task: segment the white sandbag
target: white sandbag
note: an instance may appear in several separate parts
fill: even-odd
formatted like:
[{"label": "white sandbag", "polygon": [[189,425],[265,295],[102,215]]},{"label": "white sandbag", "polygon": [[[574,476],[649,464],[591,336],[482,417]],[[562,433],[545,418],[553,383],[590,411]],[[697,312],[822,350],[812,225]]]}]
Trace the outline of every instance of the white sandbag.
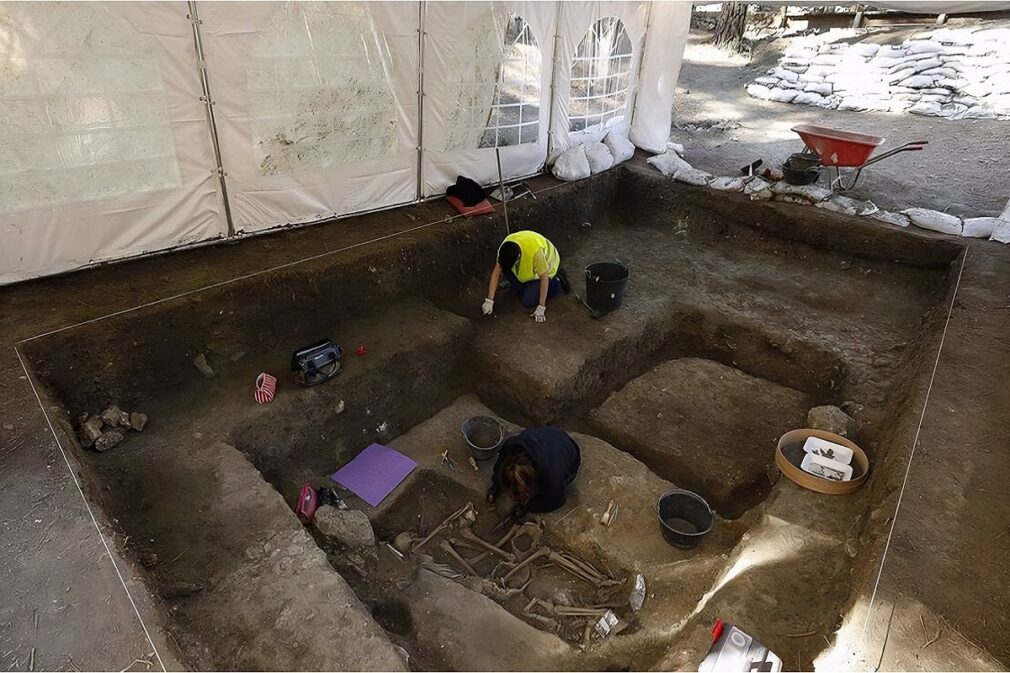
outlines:
[{"label": "white sandbag", "polygon": [[938,116],[941,109],[941,105],[939,102],[927,101],[920,101],[908,108],[908,113],[930,116]]},{"label": "white sandbag", "polygon": [[679,155],[679,156],[683,157],[685,150],[683,145],[678,143],[668,142],[666,147],[668,151],[672,151]]},{"label": "white sandbag", "polygon": [[962,232],[962,222],[961,218],[955,216],[930,209],[922,208],[911,208],[900,211],[909,216],[913,224],[921,228],[938,232],[960,236]]},{"label": "white sandbag", "polygon": [[857,210],[853,205],[846,203],[846,200],[853,201],[847,197],[837,196],[833,196],[828,200],[816,203],[815,207],[847,215],[856,215]]},{"label": "white sandbag", "polygon": [[941,108],[938,116],[951,119],[961,119],[969,108],[967,106],[956,103],[949,102],[941,104]]},{"label": "white sandbag", "polygon": [[915,70],[912,68],[905,68],[891,74],[886,81],[891,84],[897,85],[904,80],[909,78],[915,74]]},{"label": "white sandbag", "polygon": [[1001,219],[999,223],[995,227],[993,232],[989,240],[1006,244],[1010,243],[1010,221]]},{"label": "white sandbag", "polygon": [[[680,157],[676,152],[669,150],[663,154],[658,155],[648,158],[646,162],[657,168],[663,174],[669,176],[675,176],[678,171],[683,170],[692,170],[691,165]],[[587,172],[589,169],[588,158],[585,164]]]},{"label": "white sandbag", "polygon": [[833,86],[828,83],[812,83],[805,84],[804,91],[806,92],[815,93],[823,96],[832,94]]},{"label": "white sandbag", "polygon": [[716,177],[708,184],[709,187],[720,191],[733,192],[743,192],[745,185],[745,177],[732,177],[722,176]]},{"label": "white sandbag", "polygon": [[876,55],[880,49],[880,45],[869,43],[856,43],[849,46],[849,51],[864,57],[872,57]]},{"label": "white sandbag", "polygon": [[824,98],[821,103],[820,103],[815,106],[824,109],[832,110],[837,109],[841,99],[837,96],[833,95]]},{"label": "white sandbag", "polygon": [[812,60],[812,65],[829,65],[833,66],[838,64],[841,60],[840,56],[832,54],[820,54]]},{"label": "white sandbag", "polygon": [[591,176],[591,171],[588,159],[583,145],[578,145],[566,151],[559,156],[554,165],[552,171],[553,175],[561,180],[568,181],[572,181]]},{"label": "white sandbag", "polygon": [[[635,146],[628,138],[622,135],[610,131],[603,141],[610,151],[614,164],[619,164],[631,158],[635,152]],[[684,153],[682,146],[680,154]]]},{"label": "white sandbag", "polygon": [[918,61],[913,63],[911,66],[915,71],[917,73],[923,73],[928,70],[938,68],[942,65],[940,59],[932,58]]},{"label": "white sandbag", "polygon": [[793,104],[816,105],[823,100],[823,96],[816,93],[804,91],[798,94],[792,101]]},{"label": "white sandbag", "polygon": [[910,223],[910,219],[906,214],[887,211],[882,211],[878,210],[878,211],[868,215],[870,217],[888,224],[901,227],[908,227]]},{"label": "white sandbag", "polygon": [[768,99],[775,102],[788,103],[792,102],[798,94],[797,91],[790,89],[779,89],[778,88],[770,90]]},{"label": "white sandbag", "polygon": [[767,87],[776,87],[781,80],[778,78],[771,76],[763,76],[755,78],[754,83]]},{"label": "white sandbag", "polygon": [[797,73],[778,67],[777,67],[772,70],[771,74],[780,79],[790,82],[794,82],[798,81],[799,76]]},{"label": "white sandbag", "polygon": [[931,88],[935,81],[933,77],[921,75],[914,75],[898,82],[900,86],[908,87],[918,89],[927,88]]},{"label": "white sandbag", "polygon": [[824,76],[817,74],[812,75],[808,73],[800,76],[798,83],[804,85],[808,83],[815,82],[820,83],[824,81]]},{"label": "white sandbag", "polygon": [[955,69],[939,66],[926,70],[920,71],[920,74],[938,77],[942,79],[947,79],[956,78],[957,72]]},{"label": "white sandbag", "polygon": [[944,46],[936,42],[923,40],[925,41],[914,41],[908,42],[905,46],[908,52],[914,54],[943,52]]},{"label": "white sandbag", "polygon": [[945,78],[939,80],[937,83],[938,86],[950,89],[956,91],[967,85],[968,83],[967,79],[955,78]]},{"label": "white sandbag", "polygon": [[962,236],[976,238],[991,238],[995,229],[1004,221],[994,217],[977,217],[975,218],[967,218],[963,220]]},{"label": "white sandbag", "polygon": [[613,157],[607,145],[602,142],[589,142],[584,145],[586,155],[590,168],[591,174],[596,174],[607,170],[613,166],[615,162]]},{"label": "white sandbag", "polygon": [[977,105],[970,108],[962,115],[962,119],[995,119],[997,113],[981,105]]},{"label": "white sandbag", "polygon": [[772,192],[777,195],[788,195],[802,198],[809,202],[818,202],[828,199],[832,194],[831,190],[826,188],[815,185],[792,185],[783,180],[773,183],[770,188]]},{"label": "white sandbag", "polygon": [[816,76],[823,77],[827,75],[832,74],[835,70],[834,66],[814,65],[809,68],[805,74],[807,76]]},{"label": "white sandbag", "polygon": [[763,100],[768,100],[772,90],[767,87],[757,84],[749,84],[746,88],[746,92],[749,96]]},{"label": "white sandbag", "polygon": [[684,170],[679,170],[675,176],[675,180],[688,184],[698,186],[706,186],[711,179],[711,175],[708,173],[699,169],[691,168]]},{"label": "white sandbag", "polygon": [[792,203],[807,206],[811,203],[806,199],[800,196],[796,196],[787,194],[773,194],[773,200],[779,202]]},{"label": "white sandbag", "polygon": [[751,177],[744,187],[744,193],[749,195],[750,199],[756,201],[762,201],[769,200],[773,197],[773,193],[770,188],[770,183],[759,177]]}]

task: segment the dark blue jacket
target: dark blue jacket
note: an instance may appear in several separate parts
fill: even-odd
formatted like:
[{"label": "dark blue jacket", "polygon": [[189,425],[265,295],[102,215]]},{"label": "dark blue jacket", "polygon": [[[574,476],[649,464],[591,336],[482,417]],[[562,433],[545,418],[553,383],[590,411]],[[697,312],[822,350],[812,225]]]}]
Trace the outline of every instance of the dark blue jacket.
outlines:
[{"label": "dark blue jacket", "polygon": [[560,508],[565,502],[568,487],[577,475],[581,462],[581,452],[574,440],[563,430],[550,426],[528,429],[506,440],[499,453],[495,467],[492,494],[496,496],[502,485],[501,471],[507,457],[519,453],[525,453],[534,467],[536,477],[532,494],[524,509],[530,512],[548,512]]}]

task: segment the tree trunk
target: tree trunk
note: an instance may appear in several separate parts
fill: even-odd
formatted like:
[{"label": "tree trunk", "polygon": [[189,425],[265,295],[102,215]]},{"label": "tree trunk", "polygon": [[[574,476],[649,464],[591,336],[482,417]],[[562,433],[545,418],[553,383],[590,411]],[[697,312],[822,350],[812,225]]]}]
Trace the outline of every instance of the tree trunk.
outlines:
[{"label": "tree trunk", "polygon": [[715,45],[724,48],[734,51],[740,51],[746,25],[748,4],[744,2],[724,2],[716,23],[714,41]]}]

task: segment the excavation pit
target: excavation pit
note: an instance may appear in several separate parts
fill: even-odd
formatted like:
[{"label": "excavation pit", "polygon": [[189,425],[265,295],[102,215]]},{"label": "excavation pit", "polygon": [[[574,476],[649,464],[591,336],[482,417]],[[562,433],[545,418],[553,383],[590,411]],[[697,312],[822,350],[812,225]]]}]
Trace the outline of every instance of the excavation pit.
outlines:
[{"label": "excavation pit", "polygon": [[[772,650],[797,647],[788,634],[814,632],[802,645],[807,667],[848,607],[850,579],[867,561],[861,533],[882,494],[874,483],[891,450],[908,442],[907,391],[930,374],[923,355],[939,336],[938,310],[951,290],[950,270],[963,249],[956,243],[789,204],[767,204],[685,188],[634,165],[509,206],[511,227],[536,228],[554,241],[569,272],[594,260],[619,258],[633,271],[621,309],[595,320],[575,295],[550,300],[546,323],[538,324],[502,293],[492,319],[479,316],[490,264],[505,227],[499,216],[449,222],[30,341],[23,351],[48,403],[61,409],[56,425],[79,468],[87,495],[114,524],[126,556],[164,607],[161,618],[189,665],[201,668],[576,668],[697,666],[707,645],[697,637],[730,609]],[[566,508],[542,517],[544,539],[626,583],[642,572],[650,589],[645,605],[622,633],[583,645],[585,622],[567,632],[523,613],[532,598],[581,606],[610,603],[550,569],[534,579],[524,597],[493,597],[400,559],[384,546],[402,531],[427,532],[445,516],[472,501],[478,513],[473,532],[487,540],[501,513],[483,503],[493,461],[471,468],[460,435],[461,422],[474,415],[496,416],[509,430],[554,422],[575,434],[585,461]],[[332,485],[327,476],[374,440],[392,446],[420,463],[414,474],[376,509],[347,498],[368,515],[381,541],[360,576],[322,552],[291,512],[300,484]],[[777,477],[772,466],[777,435],[803,423],[808,407],[839,404],[852,414],[875,468],[863,489],[845,498],[821,498]],[[662,539],[653,506],[663,491],[696,487],[719,512],[713,532],[693,551],[672,550]],[[111,403],[146,412],[151,423],[108,452],[96,453],[76,445],[76,416],[99,412]],[[330,383],[298,389],[286,371],[291,351],[325,336],[345,347],[344,371]],[[284,621],[286,605],[313,616],[301,628],[313,637],[249,646]],[[256,405],[252,383],[263,370],[280,378],[275,401]],[[831,591],[809,590],[796,574],[799,565],[819,562]],[[342,622],[366,634],[336,651],[329,645]],[[612,499],[621,507],[610,528],[599,519]],[[690,377],[682,367],[700,361],[711,376]],[[432,561],[449,567],[455,561],[436,543]],[[302,590],[309,580],[329,587],[327,595]],[[209,377],[192,364],[201,354],[214,371]],[[454,612],[461,605],[486,620],[478,623]],[[659,378],[671,384],[658,395],[646,391]],[[445,449],[458,465],[454,472],[440,464]],[[384,222],[381,214],[360,218],[364,227]],[[243,244],[228,250],[240,269]],[[419,207],[437,220],[439,203]],[[737,469],[740,479],[719,479]]]}]

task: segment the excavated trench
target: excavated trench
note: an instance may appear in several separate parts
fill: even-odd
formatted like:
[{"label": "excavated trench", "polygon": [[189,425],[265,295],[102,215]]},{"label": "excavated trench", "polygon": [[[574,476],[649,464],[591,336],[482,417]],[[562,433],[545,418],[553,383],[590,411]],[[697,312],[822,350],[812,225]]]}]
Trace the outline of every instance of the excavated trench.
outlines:
[{"label": "excavated trench", "polygon": [[[106,453],[75,449],[88,494],[115,524],[128,555],[164,606],[163,621],[191,666],[202,668],[322,668],[571,669],[696,667],[707,646],[701,635],[715,618],[731,620],[808,667],[846,610],[852,576],[862,570],[862,536],[875,504],[888,495],[871,482],[854,496],[827,499],[778,479],[772,457],[778,435],[805,424],[808,408],[839,404],[858,421],[860,442],[876,466],[909,438],[895,434],[911,384],[928,375],[921,356],[938,337],[937,308],[950,288],[949,270],[962,248],[945,241],[787,204],[759,204],[689,189],[632,166],[510,206],[511,226],[537,229],[555,241],[580,293],[579,271],[589,262],[618,258],[631,267],[631,284],[621,311],[594,321],[574,295],[551,301],[546,324],[537,325],[502,292],[493,319],[478,317],[489,265],[504,228],[500,217],[451,222],[34,341],[24,349],[72,445],[78,414],[99,412],[110,403],[149,414],[149,426]],[[540,540],[511,549],[514,563],[542,544],[605,575],[607,587],[594,586],[553,562],[503,584],[510,567],[492,556],[466,572],[448,549],[472,559],[480,553],[464,535],[487,539],[508,503],[484,504],[490,466],[471,470],[459,437],[459,423],[477,413],[498,416],[510,429],[551,422],[576,433],[585,461],[568,506],[541,519]],[[418,462],[419,468],[376,509],[349,496],[350,506],[366,512],[379,543],[357,563],[290,512],[301,483],[333,484],[325,477],[374,440],[391,445]],[[705,495],[719,515],[715,530],[696,551],[673,550],[662,541],[652,505],[664,489],[686,487]],[[334,381],[310,389],[297,388],[286,371],[292,350],[327,336],[345,346],[344,370]],[[469,502],[475,518],[466,535],[456,527],[433,539],[424,555],[396,556],[386,545],[404,531],[422,537]],[[624,630],[606,639],[586,636],[591,616],[558,615],[557,608],[615,608]],[[263,407],[252,402],[252,382],[261,370],[279,375],[278,399]],[[644,608],[636,614],[625,604],[636,572],[650,587]],[[610,500],[620,504],[620,516],[609,529],[598,522]],[[215,373],[206,377],[191,363],[202,354]],[[456,471],[440,465],[446,448],[457,459]]]}]

